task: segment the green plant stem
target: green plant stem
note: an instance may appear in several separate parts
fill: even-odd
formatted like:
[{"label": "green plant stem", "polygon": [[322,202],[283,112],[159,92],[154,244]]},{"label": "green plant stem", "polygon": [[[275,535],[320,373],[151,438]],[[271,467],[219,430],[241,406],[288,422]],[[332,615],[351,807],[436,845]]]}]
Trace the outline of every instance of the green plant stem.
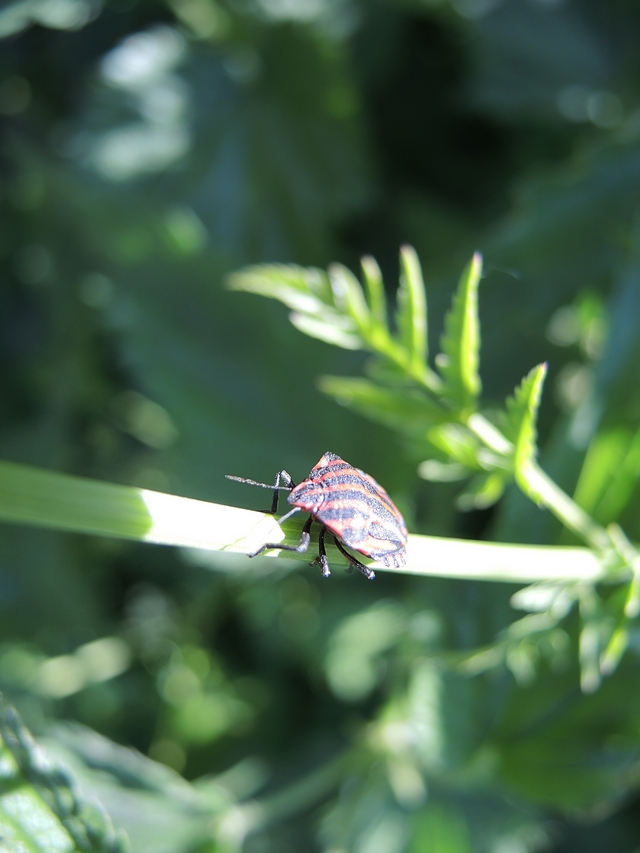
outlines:
[{"label": "green plant stem", "polygon": [[[536,461],[528,461],[520,475],[516,475],[516,482],[525,495],[538,504],[547,508],[569,529],[599,554],[604,554],[612,549],[612,540],[607,530],[596,522],[540,468]],[[512,445],[495,426],[480,414],[475,413],[468,418],[467,426],[489,449],[503,453],[508,452]]]},{"label": "green plant stem", "polygon": [[526,495],[536,502],[545,506],[569,529],[596,551],[604,554],[612,548],[611,538],[607,530],[596,522],[580,507],[540,468],[536,462],[530,461],[524,468],[521,475],[517,480],[520,487]]},{"label": "green plant stem", "polygon": [[[291,519],[281,528],[273,517],[267,514],[126,486],[111,484],[0,461],[0,520],[68,531],[223,552],[250,554],[266,542],[298,543],[304,520],[298,516]],[[398,569],[375,565],[376,570],[452,578],[499,581],[521,584],[543,580],[596,580],[603,575],[603,567],[594,552],[583,548],[513,545],[413,535],[409,537],[406,566]],[[318,527],[314,525],[314,539],[308,552],[303,554],[271,551],[266,556],[281,556],[308,562],[315,554]],[[328,546],[329,563],[336,568],[344,565],[344,560],[334,546]]]}]

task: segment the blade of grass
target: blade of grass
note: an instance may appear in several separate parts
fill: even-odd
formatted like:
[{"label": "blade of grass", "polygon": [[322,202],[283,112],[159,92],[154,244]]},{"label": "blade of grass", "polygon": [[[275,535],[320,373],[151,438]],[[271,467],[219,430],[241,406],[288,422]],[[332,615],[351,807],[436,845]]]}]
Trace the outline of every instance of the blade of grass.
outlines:
[{"label": "blade of grass", "polygon": [[[266,542],[298,543],[304,519],[294,516],[281,529],[271,515],[127,486],[111,484],[0,461],[0,520],[68,531],[225,552],[251,553]],[[413,535],[409,537],[407,565],[400,570],[375,565],[378,570],[430,576],[525,583],[541,580],[594,580],[604,575],[601,564],[592,552],[583,548],[512,545]],[[281,556],[309,563],[315,553],[313,544],[306,554],[296,554],[273,551],[265,556]],[[331,565],[341,566],[345,561],[332,545],[328,550]]]},{"label": "blade of grass", "polygon": [[258,548],[264,541],[280,541],[284,534],[272,517],[264,514],[153,491],[92,480],[0,461],[0,519],[8,521],[82,533],[164,544],[247,553]]}]

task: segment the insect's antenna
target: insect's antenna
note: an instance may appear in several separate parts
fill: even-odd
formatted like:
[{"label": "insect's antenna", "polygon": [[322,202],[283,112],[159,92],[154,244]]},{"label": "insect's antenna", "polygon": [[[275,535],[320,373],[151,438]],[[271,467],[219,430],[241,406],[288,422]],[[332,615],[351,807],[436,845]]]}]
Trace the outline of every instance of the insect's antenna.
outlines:
[{"label": "insect's antenna", "polygon": [[225,475],[226,478],[235,481],[248,484],[265,488],[273,491],[274,489],[290,491],[292,487],[286,486],[274,486],[274,484],[267,484],[258,482],[251,479],[246,478],[242,478],[234,475]]}]

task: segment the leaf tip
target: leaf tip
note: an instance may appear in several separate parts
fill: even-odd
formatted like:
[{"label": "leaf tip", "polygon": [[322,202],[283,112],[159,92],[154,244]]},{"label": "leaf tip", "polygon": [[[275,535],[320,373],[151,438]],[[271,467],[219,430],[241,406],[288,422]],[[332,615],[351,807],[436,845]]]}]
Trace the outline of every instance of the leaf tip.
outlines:
[{"label": "leaf tip", "polygon": [[471,264],[472,270],[479,280],[480,276],[481,278],[483,263],[483,254],[479,251],[475,251],[472,257]]}]

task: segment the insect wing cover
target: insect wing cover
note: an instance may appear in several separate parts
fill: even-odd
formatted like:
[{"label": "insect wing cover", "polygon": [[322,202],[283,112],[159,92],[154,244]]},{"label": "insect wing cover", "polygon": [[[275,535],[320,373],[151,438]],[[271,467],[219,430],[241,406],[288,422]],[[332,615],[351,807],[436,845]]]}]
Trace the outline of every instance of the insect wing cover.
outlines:
[{"label": "insect wing cover", "polygon": [[400,567],[405,565],[406,555],[407,529],[401,514],[384,489],[368,474],[355,468],[335,454],[327,451],[312,470],[308,478],[291,491],[287,499],[289,503],[311,513],[347,546],[386,565]]}]

